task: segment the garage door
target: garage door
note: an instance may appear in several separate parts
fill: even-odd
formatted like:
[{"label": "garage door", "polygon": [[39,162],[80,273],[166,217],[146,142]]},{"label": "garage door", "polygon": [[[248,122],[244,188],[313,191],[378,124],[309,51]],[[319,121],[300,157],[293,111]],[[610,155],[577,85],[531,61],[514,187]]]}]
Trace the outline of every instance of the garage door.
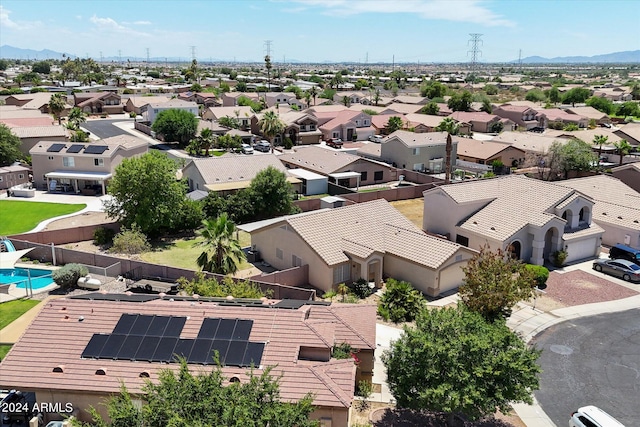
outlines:
[{"label": "garage door", "polygon": [[447,267],[440,272],[440,294],[445,293],[452,290],[457,288],[462,284],[464,277],[464,273],[462,267],[466,265],[465,261],[464,262],[456,263]]},{"label": "garage door", "polygon": [[597,238],[589,239],[571,242],[564,242],[567,247],[568,256],[566,262],[571,262],[581,260],[587,258],[594,257],[595,252],[595,248],[597,244]]}]

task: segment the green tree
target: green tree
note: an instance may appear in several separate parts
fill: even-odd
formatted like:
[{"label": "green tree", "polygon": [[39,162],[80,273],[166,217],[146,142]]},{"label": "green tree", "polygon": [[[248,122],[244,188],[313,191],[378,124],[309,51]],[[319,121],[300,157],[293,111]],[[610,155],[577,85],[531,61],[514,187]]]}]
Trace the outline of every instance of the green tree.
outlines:
[{"label": "green tree", "polygon": [[550,102],[554,104],[554,105],[560,102],[561,100],[561,95],[557,86],[553,86],[549,91],[547,95]]},{"label": "green tree", "polygon": [[615,113],[615,106],[612,101],[606,98],[594,96],[590,98],[586,101],[586,105],[591,107],[595,109],[608,115]]},{"label": "green tree", "polygon": [[539,89],[533,89],[529,91],[528,91],[526,95],[525,96],[525,100],[532,102],[540,102],[545,100],[546,98],[545,94]]},{"label": "green tree", "polygon": [[308,91],[312,98],[313,98],[313,103],[315,107],[316,104],[316,98],[318,95],[318,89],[316,86],[312,86]]},{"label": "green tree", "polygon": [[153,131],[162,135],[167,142],[175,141],[182,145],[188,144],[196,135],[198,123],[195,115],[189,111],[178,109],[169,109],[160,112],[151,127]]},{"label": "green tree", "polygon": [[421,410],[425,409],[448,413],[447,424],[451,426],[455,425],[455,416],[461,414],[473,420],[492,414],[498,409],[504,413],[510,412],[512,402],[532,403],[532,392],[539,388],[538,374],[541,370],[537,363],[540,352],[527,346],[503,321],[487,322],[479,314],[462,307],[420,311],[414,327],[405,326],[402,336],[391,344],[391,348],[383,354],[382,360],[387,370],[387,381],[399,407]]},{"label": "green tree", "polygon": [[229,128],[236,129],[240,129],[240,121],[235,117],[225,116],[218,118],[218,123],[222,126]]},{"label": "green tree", "polygon": [[350,105],[350,98],[346,95],[342,97],[342,103],[345,107],[349,107]]},{"label": "green tree", "polygon": [[276,426],[281,427],[319,427],[319,421],[308,419],[314,409],[313,402],[314,396],[310,393],[294,403],[281,400],[279,385],[280,377],[273,377],[271,373],[272,367],[267,367],[258,375],[252,368],[241,381],[229,382],[222,372],[222,366],[216,366],[209,372],[192,373],[183,358],[179,370],[165,369],[160,371],[156,382],[147,381],[143,387],[143,403],[140,409],[135,403],[123,384],[120,394],[111,397],[107,402],[110,424],[103,420],[93,407],[90,412],[93,418],[92,424],[85,424],[74,421],[75,425],[109,427],[178,426],[203,427],[207,426],[250,427]]},{"label": "green tree", "polygon": [[566,180],[570,171],[581,172],[585,172],[594,169],[598,163],[597,155],[593,152],[590,145],[581,140],[574,138],[563,144],[554,141],[550,147],[548,157],[551,161],[547,162],[547,167],[551,168],[552,174],[563,174]]},{"label": "green tree", "polygon": [[461,92],[463,93],[454,93],[447,103],[448,107],[454,111],[469,111],[471,106],[472,98],[471,92],[466,91]]},{"label": "green tree", "polygon": [[209,156],[209,150],[215,143],[216,136],[215,136],[210,128],[203,128],[198,136],[191,140],[187,148],[188,152],[193,155],[200,155],[203,149],[205,152],[205,156]]},{"label": "green tree", "polygon": [[497,95],[499,92],[497,86],[488,84],[486,86],[485,84],[484,90],[487,95]]},{"label": "green tree", "polygon": [[562,98],[562,102],[566,104],[572,104],[573,107],[577,103],[584,103],[590,96],[592,92],[588,89],[575,87],[577,88],[573,88],[566,92]]},{"label": "green tree", "polygon": [[459,132],[459,124],[452,118],[448,117],[443,119],[440,123],[435,129],[435,131],[446,132],[451,135],[457,135]]},{"label": "green tree", "polygon": [[381,98],[380,94],[380,90],[378,89],[376,89],[374,93],[373,101],[374,101],[375,106],[378,106],[378,104]]},{"label": "green tree", "polygon": [[616,114],[620,116],[627,116],[640,117],[640,103],[631,101],[628,101],[618,106]]},{"label": "green tree", "polygon": [[20,151],[21,143],[20,138],[12,133],[10,128],[4,124],[0,122],[0,167],[8,166],[17,161],[24,159],[24,154]]},{"label": "green tree", "polygon": [[459,289],[459,295],[463,303],[471,310],[477,312],[490,321],[508,317],[513,306],[520,301],[527,300],[534,296],[535,281],[532,272],[525,268],[525,264],[501,250],[493,251],[487,246],[483,246],[477,254],[463,268],[465,275],[463,282]]},{"label": "green tree", "polygon": [[292,189],[291,185],[287,180],[285,173],[278,170],[271,165],[257,173],[251,182],[249,189],[256,215],[256,219],[272,218],[278,216],[291,214],[297,212],[297,208],[293,205],[292,198]]},{"label": "green tree", "polygon": [[385,130],[387,134],[390,134],[394,132],[403,128],[404,124],[401,117],[399,116],[393,116],[388,119],[386,126],[385,124]]},{"label": "green tree", "polygon": [[633,148],[628,142],[626,139],[621,139],[620,141],[616,142],[613,144],[615,147],[620,157],[619,160],[619,165],[622,166],[623,162],[625,156],[629,154]]},{"label": "green tree", "polygon": [[408,282],[404,281],[399,281],[391,278],[386,281],[385,291],[379,302],[377,312],[386,321],[390,320],[395,323],[408,322],[413,321],[420,309],[424,307],[425,301],[423,295]]},{"label": "green tree", "polygon": [[420,89],[421,96],[426,97],[430,99],[441,98],[445,96],[447,91],[447,87],[443,84],[438,81],[430,81],[427,83],[422,85]]},{"label": "green tree", "polygon": [[197,259],[197,264],[202,270],[219,274],[233,274],[237,272],[240,264],[246,259],[238,240],[235,236],[236,230],[235,224],[229,220],[227,214],[224,213],[214,220],[207,219],[203,221],[204,228],[199,232],[204,240],[195,244],[205,248]]},{"label": "green tree", "polygon": [[264,136],[269,141],[271,148],[271,152],[274,152],[273,138],[277,135],[283,133],[286,127],[285,123],[284,123],[274,111],[268,111],[263,114],[262,118],[258,122],[258,126],[261,132]]},{"label": "green tree", "polygon": [[236,85],[236,90],[239,92],[246,92],[247,90],[247,86],[246,82],[242,81],[238,81],[238,82]]},{"label": "green tree", "polygon": [[36,62],[32,67],[32,71],[37,73],[44,74],[50,74],[51,68],[50,63],[47,61],[39,61],[41,62]]},{"label": "green tree", "polygon": [[419,111],[423,114],[432,115],[438,115],[440,109],[437,103],[432,101],[433,102],[430,102]]},{"label": "green tree", "polygon": [[176,180],[177,163],[163,153],[153,150],[140,157],[124,159],[121,164],[116,167],[114,175],[109,186],[109,193],[113,197],[105,202],[105,211],[109,217],[117,220],[126,228],[131,228],[135,223],[145,235],[152,237],[159,235],[165,231],[180,229],[182,225],[180,216],[175,214],[182,210],[186,201],[184,184]]},{"label": "green tree", "polygon": [[636,81],[631,87],[631,93],[633,100],[640,100],[640,83],[639,83]]},{"label": "green tree", "polygon": [[61,114],[65,109],[67,104],[66,97],[60,93],[56,93],[51,96],[48,106],[49,110],[54,116],[57,119],[59,124],[61,124]]},{"label": "green tree", "polygon": [[484,100],[483,98],[482,104],[481,111],[485,112],[489,114],[492,114],[493,107],[490,100],[485,98]]},{"label": "green tree", "polygon": [[80,129],[80,125],[86,122],[86,115],[79,107],[75,107],[70,110],[68,117],[68,122],[72,129],[76,131]]}]

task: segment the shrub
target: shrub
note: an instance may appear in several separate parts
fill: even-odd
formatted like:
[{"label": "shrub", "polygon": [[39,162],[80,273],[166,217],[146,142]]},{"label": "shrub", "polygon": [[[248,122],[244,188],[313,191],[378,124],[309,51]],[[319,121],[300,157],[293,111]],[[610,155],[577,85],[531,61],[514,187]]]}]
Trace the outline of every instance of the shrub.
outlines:
[{"label": "shrub", "polygon": [[351,289],[354,294],[361,299],[367,298],[369,296],[374,292],[373,288],[369,287],[369,283],[365,279],[361,278],[355,282],[351,285]]},{"label": "shrub", "polygon": [[555,267],[562,267],[564,264],[568,256],[568,252],[564,250],[558,250],[560,251],[555,251],[552,255],[552,261]]},{"label": "shrub", "polygon": [[95,245],[106,245],[110,244],[113,240],[115,235],[115,231],[113,229],[104,227],[98,227],[94,232],[93,237]]},{"label": "shrub", "polygon": [[88,274],[88,269],[80,264],[70,263],[57,270],[52,273],[52,277],[56,284],[58,284],[61,288],[66,289],[70,289],[76,286],[78,279]]},{"label": "shrub", "polygon": [[549,271],[546,267],[538,265],[526,264],[526,268],[531,271],[534,275],[536,286],[541,287],[545,285],[547,280],[549,276]]},{"label": "shrub", "polygon": [[363,397],[361,398],[367,399],[370,397],[373,391],[373,387],[371,382],[364,380],[360,380],[362,381],[359,381],[356,387],[356,396]]},{"label": "shrub", "polygon": [[336,345],[332,348],[332,352],[331,356],[336,359],[347,359],[351,357],[353,350],[350,344],[345,342]]},{"label": "shrub", "polygon": [[285,149],[291,149],[293,146],[293,142],[290,137],[286,137],[285,136],[283,145]]},{"label": "shrub", "polygon": [[414,321],[416,315],[424,305],[424,299],[421,293],[412,287],[411,283],[404,281],[398,281],[394,279],[387,279],[387,287],[378,305],[378,314],[386,321],[390,320],[395,323]]},{"label": "shrub", "polygon": [[324,299],[332,299],[337,296],[337,291],[332,289],[332,290],[329,291],[323,294],[322,297]]},{"label": "shrub", "polygon": [[130,112],[129,115],[130,118],[134,118],[134,120],[137,116],[138,115],[134,112]]},{"label": "shrub", "polygon": [[239,281],[235,281],[230,277],[226,277],[221,281],[211,278],[206,277],[202,272],[197,272],[193,280],[190,281],[183,277],[178,280],[178,288],[189,295],[197,294],[201,296],[210,297],[223,297],[232,296],[235,298],[245,298],[258,299],[264,297],[270,297],[272,294],[272,290],[263,291],[254,283],[247,280]]},{"label": "shrub", "polygon": [[150,246],[146,236],[135,225],[130,229],[124,229],[113,238],[113,245],[110,249],[110,252],[129,254],[138,254],[150,250]]}]

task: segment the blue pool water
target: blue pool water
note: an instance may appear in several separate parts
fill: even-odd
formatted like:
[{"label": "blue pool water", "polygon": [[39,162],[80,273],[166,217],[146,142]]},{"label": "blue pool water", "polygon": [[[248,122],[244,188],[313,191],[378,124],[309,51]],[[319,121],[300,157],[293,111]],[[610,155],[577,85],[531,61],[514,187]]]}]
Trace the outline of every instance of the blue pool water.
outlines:
[{"label": "blue pool water", "polygon": [[48,270],[17,268],[11,269],[0,269],[0,284],[16,284],[16,287],[22,289],[28,287],[29,275],[31,278],[32,289],[35,290],[43,288],[55,282],[52,279],[51,271]]}]

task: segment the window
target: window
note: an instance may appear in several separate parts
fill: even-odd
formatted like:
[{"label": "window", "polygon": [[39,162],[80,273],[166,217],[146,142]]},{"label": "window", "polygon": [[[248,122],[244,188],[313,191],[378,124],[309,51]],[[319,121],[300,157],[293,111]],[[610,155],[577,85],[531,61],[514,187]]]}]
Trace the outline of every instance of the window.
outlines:
[{"label": "window", "polygon": [[456,238],[456,243],[468,247],[469,243],[469,238],[461,235],[457,235]]},{"label": "window", "polygon": [[413,155],[416,156],[414,155],[419,155],[420,153],[420,149],[419,147],[417,148],[413,148]]},{"label": "window", "polygon": [[63,157],[63,166],[66,167],[74,167],[74,158],[72,157]]},{"label": "window", "polygon": [[277,258],[282,260],[283,258],[283,251],[281,249],[277,248],[276,249],[276,256]]},{"label": "window", "polygon": [[365,119],[363,122],[364,124],[364,126],[369,126],[369,121]]},{"label": "window", "polygon": [[361,172],[361,181],[366,181],[367,179],[367,171],[363,171],[365,172]]},{"label": "window", "polygon": [[94,165],[97,166],[104,166],[104,159],[100,158],[95,158],[94,161]]},{"label": "window", "polygon": [[24,179],[24,174],[18,174],[18,178],[20,179]]},{"label": "window", "polygon": [[375,171],[374,174],[374,179],[375,181],[379,181],[383,180],[383,171]]},{"label": "window", "polygon": [[302,264],[302,259],[296,256],[297,255],[292,255],[292,266],[294,267],[301,266]]},{"label": "window", "polygon": [[333,284],[337,284],[345,282],[350,278],[350,264],[346,263],[338,266],[334,268],[333,275]]}]

